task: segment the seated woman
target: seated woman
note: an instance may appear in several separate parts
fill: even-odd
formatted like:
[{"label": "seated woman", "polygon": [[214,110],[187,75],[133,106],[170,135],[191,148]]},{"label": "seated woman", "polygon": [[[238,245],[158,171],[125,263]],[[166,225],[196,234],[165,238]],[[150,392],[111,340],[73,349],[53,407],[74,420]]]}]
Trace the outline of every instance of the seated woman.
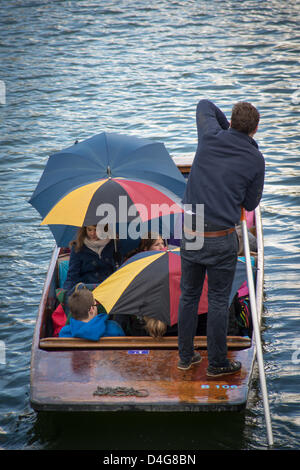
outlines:
[{"label": "seated woman", "polygon": [[146,251],[159,251],[164,250],[166,249],[164,241],[161,236],[157,233],[152,232],[148,232],[147,236],[143,236],[140,243],[138,248],[139,252]]},{"label": "seated woman", "polygon": [[165,250],[166,248],[165,243],[161,236],[157,233],[151,232],[146,233],[148,234],[143,235],[140,242],[138,247],[127,254],[125,258],[125,261],[133,256],[138,253],[145,251],[158,251]]},{"label": "seated woman", "polygon": [[107,237],[99,239],[96,230],[96,226],[92,225],[91,226],[83,227],[78,230],[77,237],[70,245],[71,249],[69,265],[67,276],[63,286],[66,290],[70,293],[77,284],[81,282],[85,284],[99,284],[115,271],[115,241]]}]

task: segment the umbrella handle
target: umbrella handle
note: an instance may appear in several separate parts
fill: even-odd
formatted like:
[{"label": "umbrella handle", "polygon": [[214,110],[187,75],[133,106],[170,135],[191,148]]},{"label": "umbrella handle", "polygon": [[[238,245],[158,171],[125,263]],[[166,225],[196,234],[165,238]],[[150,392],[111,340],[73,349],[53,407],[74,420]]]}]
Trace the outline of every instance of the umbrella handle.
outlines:
[{"label": "umbrella handle", "polygon": [[273,446],[273,438],[271,420],[268,399],[268,395],[265,375],[262,349],[260,333],[260,327],[258,319],[256,304],[255,291],[251,263],[248,230],[246,220],[246,212],[244,208],[241,208],[241,218],[243,237],[244,248],[247,271],[247,276],[251,310],[253,327],[256,345],[256,350],[259,372],[261,387],[263,398],[268,440],[270,446]]},{"label": "umbrella handle", "polygon": [[118,255],[118,251],[117,240],[118,239],[114,238],[114,247],[115,257],[114,255],[116,267],[118,269],[120,265],[119,266]]}]

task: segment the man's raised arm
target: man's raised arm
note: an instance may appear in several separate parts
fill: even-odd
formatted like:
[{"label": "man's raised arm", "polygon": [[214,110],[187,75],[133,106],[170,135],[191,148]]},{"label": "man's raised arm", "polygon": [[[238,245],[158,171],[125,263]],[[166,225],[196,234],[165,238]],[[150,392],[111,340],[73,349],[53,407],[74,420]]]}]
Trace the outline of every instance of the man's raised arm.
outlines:
[{"label": "man's raised arm", "polygon": [[204,99],[199,101],[196,112],[196,118],[198,134],[199,141],[206,132],[216,133],[223,129],[223,130],[227,130],[230,125],[226,117],[222,111],[213,103],[208,100]]}]

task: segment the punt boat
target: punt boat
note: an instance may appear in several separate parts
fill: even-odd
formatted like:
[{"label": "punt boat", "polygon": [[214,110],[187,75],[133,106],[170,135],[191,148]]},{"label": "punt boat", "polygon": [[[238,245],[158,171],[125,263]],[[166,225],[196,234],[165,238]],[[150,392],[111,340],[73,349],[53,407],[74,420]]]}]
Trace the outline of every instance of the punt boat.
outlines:
[{"label": "punt boat", "polygon": [[[242,362],[242,370],[234,375],[212,378],[206,376],[207,360],[207,336],[196,336],[195,341],[195,348],[201,352],[202,362],[186,371],[177,370],[178,355],[177,336],[166,336],[158,340],[148,336],[130,337],[104,337],[95,342],[82,339],[53,337],[51,333],[51,316],[57,306],[56,291],[58,284],[60,262],[68,256],[63,248],[55,246],[44,285],[32,342],[30,385],[30,404],[35,411],[89,411],[93,412],[122,411],[184,412],[197,411],[238,411],[246,408],[249,389],[256,355],[255,338],[245,336],[227,336],[228,358]],[[254,225],[252,231],[257,239],[257,252],[254,257],[257,312],[260,321],[263,303],[263,280],[264,268],[263,235],[260,207],[254,211]],[[190,165],[176,163],[183,175],[189,175]]]}]

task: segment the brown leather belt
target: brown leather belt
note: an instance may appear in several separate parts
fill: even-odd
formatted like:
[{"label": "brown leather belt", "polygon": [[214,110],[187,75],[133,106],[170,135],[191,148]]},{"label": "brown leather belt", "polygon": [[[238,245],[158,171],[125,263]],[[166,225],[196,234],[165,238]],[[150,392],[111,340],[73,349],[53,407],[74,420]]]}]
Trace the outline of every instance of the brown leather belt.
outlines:
[{"label": "brown leather belt", "polygon": [[191,230],[186,227],[184,227],[184,231],[194,236],[209,237],[216,237],[225,236],[235,231],[235,227],[223,230],[211,232],[204,232],[202,233],[194,231]]}]

